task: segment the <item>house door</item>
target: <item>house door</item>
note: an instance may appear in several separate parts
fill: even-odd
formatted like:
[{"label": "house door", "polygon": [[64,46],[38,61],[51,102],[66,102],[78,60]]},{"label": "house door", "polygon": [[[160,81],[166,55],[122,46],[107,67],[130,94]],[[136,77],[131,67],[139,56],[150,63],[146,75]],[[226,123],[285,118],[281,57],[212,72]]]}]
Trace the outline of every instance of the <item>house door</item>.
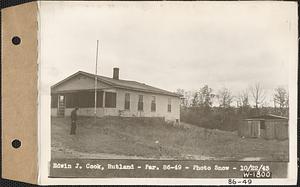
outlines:
[{"label": "house door", "polygon": [[258,122],[254,123],[252,123],[251,126],[251,132],[250,130],[251,134],[251,137],[259,137],[260,135],[260,123]]},{"label": "house door", "polygon": [[58,111],[57,115],[63,117],[65,114],[65,96],[63,95],[59,95],[58,98],[58,109],[57,113]]}]

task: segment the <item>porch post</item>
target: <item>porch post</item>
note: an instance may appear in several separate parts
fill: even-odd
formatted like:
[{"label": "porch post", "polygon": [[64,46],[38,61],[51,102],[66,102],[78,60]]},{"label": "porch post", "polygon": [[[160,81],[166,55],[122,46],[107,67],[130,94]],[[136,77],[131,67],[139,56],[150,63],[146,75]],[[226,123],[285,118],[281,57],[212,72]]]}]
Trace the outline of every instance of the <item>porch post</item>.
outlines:
[{"label": "porch post", "polygon": [[104,111],[105,107],[105,91],[103,89],[103,102],[102,100],[103,107],[102,105],[103,109],[103,116],[105,116],[105,109]]}]

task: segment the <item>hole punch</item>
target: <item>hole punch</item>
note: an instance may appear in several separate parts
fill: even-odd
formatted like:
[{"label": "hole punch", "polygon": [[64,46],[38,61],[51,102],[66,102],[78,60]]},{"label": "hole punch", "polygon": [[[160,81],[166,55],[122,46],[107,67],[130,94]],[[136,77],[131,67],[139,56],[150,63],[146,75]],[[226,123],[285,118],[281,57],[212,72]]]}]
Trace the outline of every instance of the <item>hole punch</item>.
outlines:
[{"label": "hole punch", "polygon": [[17,139],[16,139],[12,141],[12,147],[16,149],[20,147],[21,145],[21,141]]},{"label": "hole punch", "polygon": [[16,36],[15,35],[12,39],[12,43],[15,45],[19,45],[21,42],[21,41],[20,37]]}]

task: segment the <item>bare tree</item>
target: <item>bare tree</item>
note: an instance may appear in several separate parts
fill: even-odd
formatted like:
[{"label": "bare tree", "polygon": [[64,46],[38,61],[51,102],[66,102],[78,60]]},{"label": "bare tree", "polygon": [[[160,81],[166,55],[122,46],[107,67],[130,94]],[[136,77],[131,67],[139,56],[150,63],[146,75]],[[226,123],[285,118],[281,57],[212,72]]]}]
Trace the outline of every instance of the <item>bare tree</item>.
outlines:
[{"label": "bare tree", "polygon": [[265,92],[265,91],[260,83],[256,83],[255,85],[250,87],[250,91],[254,101],[254,105],[258,112],[259,105],[261,105],[264,101],[266,97]]},{"label": "bare tree", "polygon": [[238,106],[239,107],[249,107],[249,92],[247,89],[238,94],[237,98]]},{"label": "bare tree", "polygon": [[274,90],[275,92],[273,97],[274,99],[274,104],[275,106],[278,105],[280,110],[280,113],[283,114],[284,114],[285,110],[285,108],[288,108],[289,102],[288,104],[289,100],[289,96],[287,91],[283,87],[279,87]]},{"label": "bare tree", "polygon": [[185,93],[184,89],[182,89],[178,88],[176,91],[177,94],[181,95],[181,106],[185,106],[185,100],[184,93]]},{"label": "bare tree", "polygon": [[201,89],[200,89],[198,94],[199,98],[199,102],[201,106],[203,106],[205,110],[209,110],[212,107],[213,99],[215,96],[216,95],[211,92],[213,92],[212,88],[209,88],[208,85],[203,86]]},{"label": "bare tree", "polygon": [[205,85],[196,92],[193,94],[192,103],[191,101],[192,106],[196,106],[201,107],[205,111],[209,111],[211,109],[213,101],[213,98],[216,96],[211,92],[213,91],[212,88],[209,88],[208,85]]},{"label": "bare tree", "polygon": [[249,91],[250,90],[246,89],[242,91],[237,95],[236,99],[237,97],[238,106],[236,106],[240,109],[238,111],[241,116],[242,117],[244,118],[250,115],[250,112],[251,108],[249,102]]},{"label": "bare tree", "polygon": [[225,88],[221,89],[218,93],[217,97],[219,102],[219,106],[223,108],[229,108],[231,105],[233,101],[233,97],[231,91],[229,89]]},{"label": "bare tree", "polygon": [[191,106],[192,94],[193,94],[192,91],[185,91],[184,96],[185,94],[184,98],[185,96],[185,106],[187,107]]},{"label": "bare tree", "polygon": [[181,106],[188,107],[191,105],[191,99],[192,95],[191,91],[186,91],[183,89],[178,88],[176,91],[176,93],[182,95],[181,100]]},{"label": "bare tree", "polygon": [[184,91],[185,93],[184,89],[178,88],[176,91],[176,93],[181,95],[184,96]]},{"label": "bare tree", "polygon": [[195,106],[193,107],[197,106],[201,105],[199,103],[199,97],[198,99],[199,95],[198,92],[196,92],[192,94],[191,106]]}]

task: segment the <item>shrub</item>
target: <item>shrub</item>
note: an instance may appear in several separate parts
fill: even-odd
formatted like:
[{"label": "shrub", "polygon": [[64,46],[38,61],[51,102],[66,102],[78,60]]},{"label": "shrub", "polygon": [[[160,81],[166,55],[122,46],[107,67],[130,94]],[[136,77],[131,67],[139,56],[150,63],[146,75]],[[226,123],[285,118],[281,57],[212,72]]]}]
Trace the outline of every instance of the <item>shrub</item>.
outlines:
[{"label": "shrub", "polygon": [[209,112],[203,110],[200,108],[193,107],[189,108],[183,108],[181,111],[181,121],[189,123],[198,126],[211,129],[217,129],[230,131],[234,131],[238,129],[238,125],[241,118],[236,112],[235,109],[230,108],[226,109],[218,109],[212,110]]}]

